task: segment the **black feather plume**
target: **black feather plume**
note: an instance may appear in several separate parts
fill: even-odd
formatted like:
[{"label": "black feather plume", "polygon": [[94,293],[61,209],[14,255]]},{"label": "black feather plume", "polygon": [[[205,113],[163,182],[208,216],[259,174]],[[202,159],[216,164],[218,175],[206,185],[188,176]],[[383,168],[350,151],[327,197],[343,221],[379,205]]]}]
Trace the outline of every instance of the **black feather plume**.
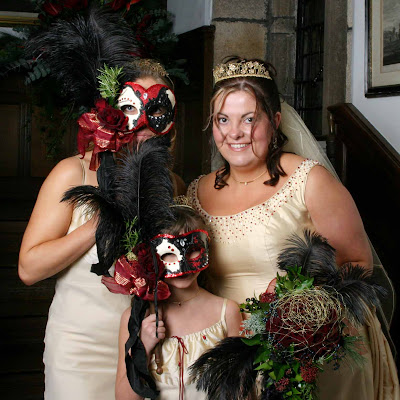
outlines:
[{"label": "black feather plume", "polygon": [[131,220],[136,217],[138,218],[137,226],[140,230],[141,241],[148,241],[158,234],[175,219],[170,206],[173,201],[173,187],[169,168],[171,160],[168,144],[170,143],[163,138],[155,137],[145,141],[136,149],[128,152],[120,158],[115,190],[117,203],[125,220]]},{"label": "black feather plume", "polygon": [[79,15],[70,20],[59,19],[45,31],[30,39],[26,46],[26,55],[31,58],[40,59],[49,67],[51,76],[61,84],[64,96],[68,99],[86,107],[92,107],[95,99],[99,97],[98,84],[97,78],[100,70],[106,64],[110,67],[123,66],[133,60],[132,54],[137,52],[136,42],[132,30],[118,13],[106,10],[102,10],[95,6],[91,6],[85,16]]},{"label": "black feather plume", "polygon": [[287,240],[288,246],[278,255],[278,265],[281,270],[286,270],[286,267],[302,266],[302,273],[306,273],[314,278],[315,285],[330,284],[336,281],[338,277],[337,267],[335,255],[335,249],[331,247],[325,238],[318,234],[309,230],[304,230],[303,237],[297,235],[293,235]]},{"label": "black feather plume", "polygon": [[114,201],[112,194],[90,185],[83,185],[68,190],[64,195],[62,201],[67,201],[75,206],[82,206],[87,207],[87,212],[92,213],[98,213],[98,225],[96,231],[96,240],[99,263],[92,266],[92,271],[99,275],[108,275],[108,271],[112,264],[123,252],[121,242],[125,227],[123,219],[117,204]]},{"label": "black feather plume", "polygon": [[206,392],[208,400],[246,400],[248,395],[254,387],[257,375],[253,364],[259,346],[248,346],[238,337],[229,337],[222,340],[219,344],[202,355],[189,368],[190,374],[195,378],[197,390],[202,390]]},{"label": "black feather plume", "polygon": [[305,230],[303,234],[304,238],[297,235],[291,236],[288,241],[289,245],[282,251],[278,257],[278,264],[280,269],[284,270],[289,266],[302,266],[302,273],[314,278],[314,285],[321,286],[335,296],[339,296],[341,301],[347,310],[348,316],[353,322],[360,324],[364,324],[369,309],[380,304],[379,296],[386,296],[386,290],[381,286],[374,283],[371,277],[372,272],[358,265],[346,264],[340,267],[337,266],[335,256],[335,249],[328,244],[327,240],[318,234]]},{"label": "black feather plume", "polygon": [[339,278],[333,288],[341,297],[342,302],[345,306],[349,318],[355,322],[361,325],[365,323],[365,318],[371,307],[380,305],[379,296],[385,296],[387,293],[383,287],[373,282],[372,277],[372,272],[358,265],[346,264],[337,269]]}]

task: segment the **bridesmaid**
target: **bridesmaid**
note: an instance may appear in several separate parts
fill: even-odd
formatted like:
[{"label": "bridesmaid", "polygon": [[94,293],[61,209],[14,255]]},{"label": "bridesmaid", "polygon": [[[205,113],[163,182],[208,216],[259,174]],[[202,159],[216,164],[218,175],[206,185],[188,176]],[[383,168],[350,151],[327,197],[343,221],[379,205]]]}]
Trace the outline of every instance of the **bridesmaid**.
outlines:
[{"label": "bridesmaid", "polygon": [[[51,305],[46,329],[44,358],[45,368],[45,399],[108,400],[114,399],[114,391],[118,354],[118,333],[120,317],[125,309],[130,306],[130,296],[111,293],[101,282],[101,277],[90,272],[91,264],[98,262],[95,242],[96,218],[89,215],[82,206],[74,208],[69,204],[60,201],[66,191],[72,187],[80,185],[98,186],[96,171],[89,168],[93,154],[93,150],[86,152],[82,160],[80,156],[70,157],[61,161],[51,172],[44,182],[23,238],[20,253],[18,270],[20,278],[25,284],[30,285],[57,274],[56,292]],[[146,89],[157,84],[172,86],[164,67],[152,60],[140,60],[133,65],[137,78],[132,81]],[[134,134],[131,145],[135,146],[139,143],[155,135],[146,125]],[[183,194],[185,190],[182,180],[174,174],[174,183],[176,194]],[[137,110],[126,102],[120,107],[128,117],[137,114]]]}]

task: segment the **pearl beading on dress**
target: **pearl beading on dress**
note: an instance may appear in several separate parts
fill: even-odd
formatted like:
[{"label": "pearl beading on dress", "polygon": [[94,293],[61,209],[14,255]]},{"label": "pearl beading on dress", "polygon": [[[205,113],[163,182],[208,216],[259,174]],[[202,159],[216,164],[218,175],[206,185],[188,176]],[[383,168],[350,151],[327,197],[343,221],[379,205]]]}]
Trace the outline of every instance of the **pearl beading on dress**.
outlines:
[{"label": "pearl beading on dress", "polygon": [[200,215],[207,226],[210,236],[213,241],[225,243],[234,243],[253,231],[254,227],[259,224],[266,224],[271,216],[284,204],[291,198],[305,180],[311,168],[319,164],[316,160],[305,159],[297,168],[280,190],[274,194],[271,198],[260,204],[233,215],[223,216],[214,216],[210,215],[202,208],[197,196],[198,183],[201,176],[191,183],[188,189],[188,197],[193,207]]}]

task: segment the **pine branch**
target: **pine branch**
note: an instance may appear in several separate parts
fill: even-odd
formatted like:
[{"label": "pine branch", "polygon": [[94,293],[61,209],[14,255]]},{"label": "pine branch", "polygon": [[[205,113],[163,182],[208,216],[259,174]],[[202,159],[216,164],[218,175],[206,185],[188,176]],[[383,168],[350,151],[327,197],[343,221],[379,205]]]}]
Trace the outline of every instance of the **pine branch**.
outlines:
[{"label": "pine branch", "polygon": [[106,99],[111,106],[115,106],[116,99],[119,89],[119,83],[118,79],[122,73],[123,67],[109,67],[104,63],[104,69],[99,69],[100,75],[98,76],[98,80],[100,85],[99,87],[100,95],[105,99]]}]

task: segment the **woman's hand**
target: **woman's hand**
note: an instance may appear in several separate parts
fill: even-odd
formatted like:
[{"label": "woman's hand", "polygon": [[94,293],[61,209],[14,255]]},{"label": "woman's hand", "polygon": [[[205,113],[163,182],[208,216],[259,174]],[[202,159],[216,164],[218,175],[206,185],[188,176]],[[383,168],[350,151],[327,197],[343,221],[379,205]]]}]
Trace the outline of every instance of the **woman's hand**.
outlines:
[{"label": "woman's hand", "polygon": [[[166,329],[163,321],[162,320],[162,312],[160,307],[159,309],[159,314],[158,329],[156,329],[156,314],[151,314],[143,319],[141,327],[140,338],[145,348],[148,359],[150,359],[152,352],[155,347],[161,340],[165,338],[166,333]],[[157,330],[157,335],[155,334]]]}]

